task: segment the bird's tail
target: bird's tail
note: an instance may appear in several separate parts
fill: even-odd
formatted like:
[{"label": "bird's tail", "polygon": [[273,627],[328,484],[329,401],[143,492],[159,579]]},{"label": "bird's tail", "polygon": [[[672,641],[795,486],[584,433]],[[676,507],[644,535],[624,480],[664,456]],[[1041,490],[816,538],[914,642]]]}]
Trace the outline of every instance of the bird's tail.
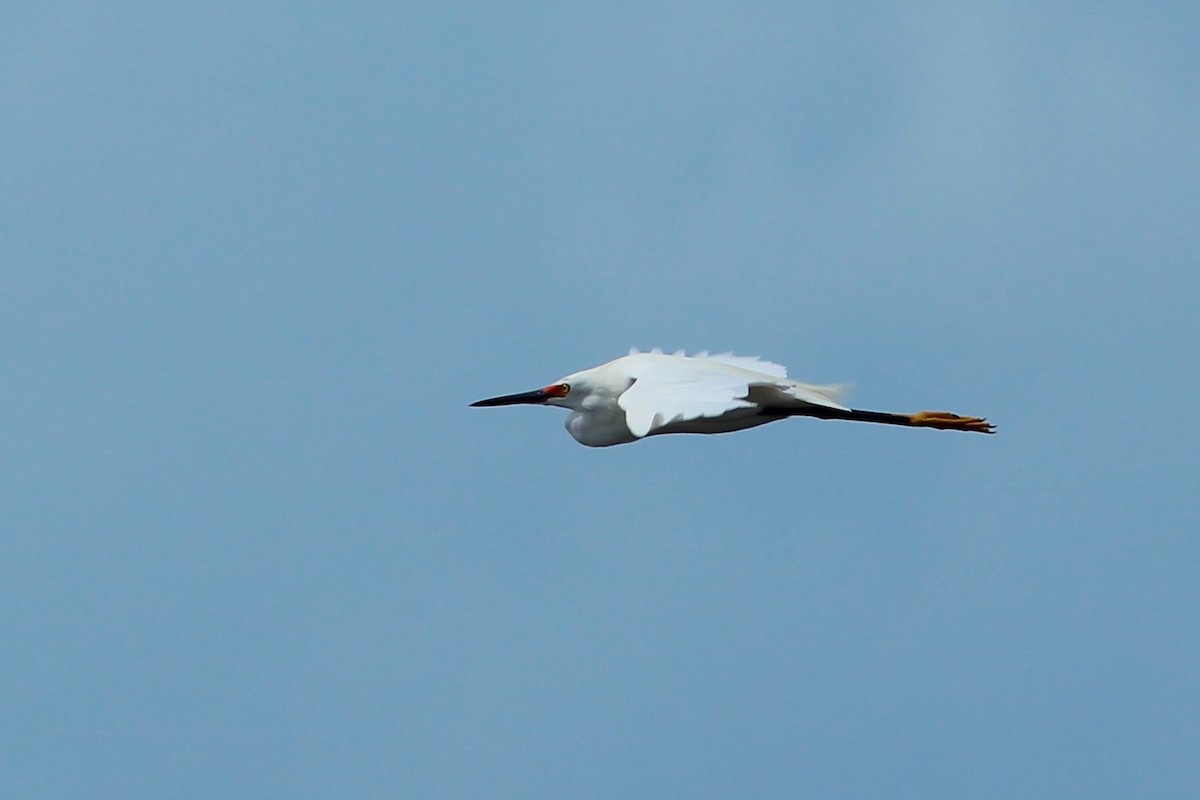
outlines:
[{"label": "bird's tail", "polygon": [[812,386],[808,387],[837,404],[843,405],[853,388],[853,384],[836,384]]}]

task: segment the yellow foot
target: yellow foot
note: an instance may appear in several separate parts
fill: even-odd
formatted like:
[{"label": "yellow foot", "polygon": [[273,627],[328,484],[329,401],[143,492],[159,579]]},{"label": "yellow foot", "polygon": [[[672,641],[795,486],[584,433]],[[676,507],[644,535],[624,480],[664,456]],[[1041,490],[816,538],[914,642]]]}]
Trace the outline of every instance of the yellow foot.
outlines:
[{"label": "yellow foot", "polygon": [[982,418],[961,416],[949,412],[923,411],[909,416],[911,426],[920,427],[928,427],[947,430],[958,430],[978,432],[991,434],[995,432],[995,427]]}]

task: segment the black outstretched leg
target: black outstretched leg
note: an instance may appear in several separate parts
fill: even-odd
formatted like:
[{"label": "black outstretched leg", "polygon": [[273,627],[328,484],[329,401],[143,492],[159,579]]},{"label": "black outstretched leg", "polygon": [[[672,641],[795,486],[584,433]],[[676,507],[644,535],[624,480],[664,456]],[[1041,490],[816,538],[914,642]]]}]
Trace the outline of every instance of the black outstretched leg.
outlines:
[{"label": "black outstretched leg", "polygon": [[855,421],[916,427],[927,427],[948,430],[959,430],[986,433],[995,433],[995,427],[982,418],[957,415],[949,412],[939,412],[925,411],[912,414],[901,414],[851,409],[845,410],[813,405],[792,407],[769,407],[762,409],[761,414],[780,417],[797,416],[807,416],[822,419]]}]

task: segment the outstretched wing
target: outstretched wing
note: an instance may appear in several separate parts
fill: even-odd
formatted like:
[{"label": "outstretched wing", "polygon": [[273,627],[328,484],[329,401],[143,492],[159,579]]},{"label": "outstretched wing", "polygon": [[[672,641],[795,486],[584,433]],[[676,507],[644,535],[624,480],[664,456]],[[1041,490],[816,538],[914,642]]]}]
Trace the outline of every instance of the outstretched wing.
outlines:
[{"label": "outstretched wing", "polygon": [[617,398],[618,405],[625,413],[627,426],[634,436],[643,437],[652,431],[673,422],[691,420],[703,417],[718,417],[732,410],[755,407],[755,403],[746,399],[751,381],[732,372],[710,369],[689,359],[663,359],[652,364],[651,368],[636,371],[633,384]]},{"label": "outstretched wing", "polygon": [[704,418],[717,418],[736,411],[761,407],[781,408],[810,405],[846,410],[838,401],[847,387],[807,385],[788,379],[784,367],[767,361],[725,353],[714,356],[702,353],[689,357],[680,352],[670,356],[658,350],[640,354],[635,350],[621,361],[626,374],[634,381],[617,399],[618,406],[624,411],[627,426],[632,434],[639,438],[670,424]]}]

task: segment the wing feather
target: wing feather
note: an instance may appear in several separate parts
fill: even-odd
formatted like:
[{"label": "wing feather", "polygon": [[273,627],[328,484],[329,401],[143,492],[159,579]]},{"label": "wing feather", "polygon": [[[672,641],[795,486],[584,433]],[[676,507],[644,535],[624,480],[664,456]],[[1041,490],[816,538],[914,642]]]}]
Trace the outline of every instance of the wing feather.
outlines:
[{"label": "wing feather", "polygon": [[742,409],[798,403],[846,410],[840,401],[849,387],[809,385],[789,380],[785,366],[755,357],[739,356],[731,353],[709,354],[706,350],[687,357],[680,352],[668,356],[657,347],[646,353],[631,349],[629,356],[619,359],[624,373],[633,382],[617,398],[617,403],[624,413],[626,424],[632,434],[640,438],[671,423],[718,417]]},{"label": "wing feather", "polygon": [[677,361],[665,359],[655,363],[653,369],[634,376],[634,383],[617,398],[618,406],[625,412],[627,425],[634,436],[643,437],[656,429],[677,421],[685,421],[703,417],[718,417],[732,410],[755,407],[754,403],[746,399],[750,383],[745,377],[717,370],[698,369],[684,359]]}]

